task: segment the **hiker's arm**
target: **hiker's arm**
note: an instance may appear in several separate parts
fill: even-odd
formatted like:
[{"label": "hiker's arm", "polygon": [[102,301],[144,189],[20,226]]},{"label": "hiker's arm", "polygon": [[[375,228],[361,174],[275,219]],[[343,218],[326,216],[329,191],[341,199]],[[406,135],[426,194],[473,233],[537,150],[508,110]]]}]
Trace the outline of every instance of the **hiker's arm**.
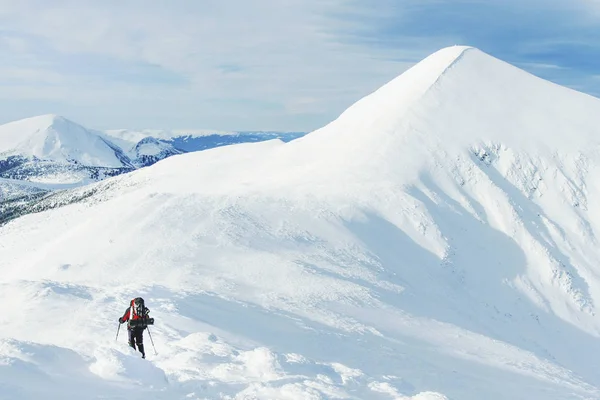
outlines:
[{"label": "hiker's arm", "polygon": [[127,308],[124,314],[119,320],[120,323],[124,323],[123,322],[128,320],[129,318],[130,309],[128,308]]}]

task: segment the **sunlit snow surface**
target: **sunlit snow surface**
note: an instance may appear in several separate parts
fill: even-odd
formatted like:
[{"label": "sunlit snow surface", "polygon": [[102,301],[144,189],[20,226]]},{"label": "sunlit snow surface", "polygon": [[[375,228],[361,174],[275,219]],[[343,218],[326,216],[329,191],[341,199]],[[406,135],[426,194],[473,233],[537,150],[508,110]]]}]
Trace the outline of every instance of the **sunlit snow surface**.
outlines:
[{"label": "sunlit snow surface", "polygon": [[[441,50],[349,109],[330,125],[289,143],[276,140],[173,156],[152,166],[94,184],[93,193],[81,202],[18,218],[0,228],[0,398],[113,399],[550,399],[600,399],[600,323],[596,308],[600,294],[600,257],[596,234],[600,227],[598,180],[600,161],[600,100],[545,82],[472,48],[454,47]],[[143,296],[157,324],[150,329],[158,355],[145,334],[147,360],[128,348],[124,329],[116,340],[118,320],[132,297]]]}]

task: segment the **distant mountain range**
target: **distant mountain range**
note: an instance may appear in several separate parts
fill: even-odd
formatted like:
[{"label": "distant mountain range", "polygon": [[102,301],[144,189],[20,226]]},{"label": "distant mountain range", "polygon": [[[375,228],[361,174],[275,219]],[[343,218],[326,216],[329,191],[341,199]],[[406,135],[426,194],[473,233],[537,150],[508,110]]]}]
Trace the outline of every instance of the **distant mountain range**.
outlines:
[{"label": "distant mountain range", "polygon": [[[235,132],[203,131],[117,130],[101,131],[89,129],[58,115],[49,114],[16,121],[0,126],[0,191],[0,203],[13,199],[29,196],[67,187],[80,186],[151,165],[167,157],[188,152],[199,151],[221,146],[247,142],[255,142],[276,139],[288,141],[304,136],[304,132]],[[21,184],[24,180],[28,184]]]}]

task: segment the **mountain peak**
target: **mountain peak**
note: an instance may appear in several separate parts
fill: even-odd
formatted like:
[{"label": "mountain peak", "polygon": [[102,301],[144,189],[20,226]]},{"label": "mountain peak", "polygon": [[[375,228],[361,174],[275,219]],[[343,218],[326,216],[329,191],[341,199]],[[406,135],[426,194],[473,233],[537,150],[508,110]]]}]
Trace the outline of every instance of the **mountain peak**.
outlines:
[{"label": "mountain peak", "polygon": [[[323,169],[323,163],[347,171],[350,167],[362,168],[367,165],[397,171],[405,170],[419,162],[414,155],[421,154],[424,160],[436,149],[458,152],[483,141],[539,152],[545,149],[560,148],[577,150],[598,143],[600,99],[547,81],[473,47],[465,46],[451,46],[435,52],[400,75],[350,106],[336,120],[296,141],[291,147],[298,157],[312,157],[316,169]],[[569,135],[547,133],[556,131],[558,126]],[[340,155],[334,159],[330,157],[331,153]]]},{"label": "mountain peak", "polygon": [[431,54],[416,64],[410,69],[431,68],[434,66],[441,67],[443,71],[452,66],[462,59],[464,54],[470,51],[481,51],[473,46],[455,45],[443,48]]},{"label": "mountain peak", "polygon": [[120,167],[124,165],[115,154],[115,151],[107,141],[94,132],[89,130],[78,124],[56,114],[46,114],[16,121],[0,126],[0,153],[10,155],[16,155],[61,163],[69,163],[74,162],[81,165],[111,167]]},{"label": "mountain peak", "polygon": [[68,119],[60,115],[52,113],[48,113],[50,114],[45,114],[37,116],[32,117],[32,119],[41,119],[39,120],[45,119],[53,122],[59,120],[60,120],[64,121]]},{"label": "mountain peak", "polygon": [[460,65],[464,68],[468,68],[469,62],[472,57],[464,57],[470,52],[476,54],[486,54],[475,48],[470,46],[455,45],[440,49],[422,60],[372,93],[364,97],[345,110],[333,124],[346,123],[353,126],[356,121],[345,121],[352,119],[359,118],[363,121],[371,121],[379,119],[387,115],[398,119],[450,71]]},{"label": "mountain peak", "polygon": [[[18,132],[22,136],[26,132],[38,132],[45,131],[51,128],[55,128],[59,131],[72,129],[85,130],[85,128],[77,123],[57,114],[44,114],[13,121],[0,126],[0,145],[2,140],[10,140],[9,136],[9,132]],[[20,137],[14,137],[15,141]],[[11,146],[4,145],[3,147],[9,147]]]},{"label": "mountain peak", "polygon": [[27,125],[30,127],[45,128],[53,125],[57,123],[63,123],[67,122],[72,124],[76,124],[75,123],[62,116],[55,114],[44,114],[19,120],[11,122],[7,125],[13,124],[14,125]]}]

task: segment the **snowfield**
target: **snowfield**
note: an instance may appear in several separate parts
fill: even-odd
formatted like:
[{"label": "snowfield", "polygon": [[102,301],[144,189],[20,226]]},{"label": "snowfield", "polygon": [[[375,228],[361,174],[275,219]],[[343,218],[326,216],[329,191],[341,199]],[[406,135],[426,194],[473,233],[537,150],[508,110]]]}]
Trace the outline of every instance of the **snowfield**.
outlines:
[{"label": "snowfield", "polygon": [[[600,200],[600,100],[540,79],[473,48],[456,46],[440,50],[353,106],[327,126],[286,144],[280,140],[243,144],[172,156],[151,166],[55,196],[49,210],[20,217],[0,227],[0,399],[81,399],[177,399],[400,399],[405,400],[600,399],[600,319],[596,313],[600,298],[600,214],[594,207]],[[146,360],[127,346],[124,328],[117,335],[117,321],[133,297],[143,296],[157,324],[150,329],[157,354],[145,332]]]}]

